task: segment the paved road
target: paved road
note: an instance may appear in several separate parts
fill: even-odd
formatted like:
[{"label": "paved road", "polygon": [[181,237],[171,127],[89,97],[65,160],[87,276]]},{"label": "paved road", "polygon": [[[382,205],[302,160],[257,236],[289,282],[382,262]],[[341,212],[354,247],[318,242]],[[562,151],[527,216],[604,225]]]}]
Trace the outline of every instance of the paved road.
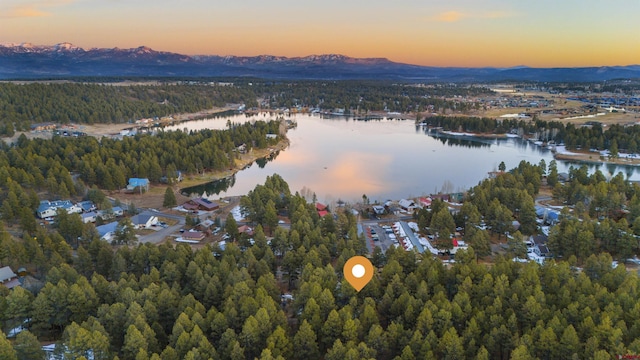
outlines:
[{"label": "paved road", "polygon": [[185,215],[180,215],[170,214],[164,213],[155,209],[139,209],[143,211],[140,213],[148,213],[156,216],[161,217],[177,220],[177,224],[164,228],[158,226],[152,229],[156,231],[147,235],[141,236],[137,239],[139,243],[151,243],[156,244],[161,242],[165,239],[173,234],[179,233],[179,230],[184,227],[185,221]]},{"label": "paved road", "polygon": [[[185,218],[186,214],[175,214],[165,213],[156,209],[138,209],[142,213],[148,213],[160,217],[176,220],[178,221],[176,225],[170,226],[166,228],[155,228],[156,232],[139,237],[139,243],[152,243],[156,244],[161,242],[168,237],[174,235],[177,237],[180,229],[184,228],[185,224]],[[222,203],[220,209],[214,212],[201,212],[198,216],[201,220],[205,220],[202,218],[210,215],[213,217],[220,217],[223,223],[230,211],[239,204],[240,197],[229,197],[227,202]]]},{"label": "paved road", "polygon": [[184,226],[184,218],[182,222],[177,224],[166,228],[161,228],[155,232],[150,234],[139,237],[138,242],[141,243],[151,243],[156,244],[162,241],[173,234],[178,233],[180,229]]}]

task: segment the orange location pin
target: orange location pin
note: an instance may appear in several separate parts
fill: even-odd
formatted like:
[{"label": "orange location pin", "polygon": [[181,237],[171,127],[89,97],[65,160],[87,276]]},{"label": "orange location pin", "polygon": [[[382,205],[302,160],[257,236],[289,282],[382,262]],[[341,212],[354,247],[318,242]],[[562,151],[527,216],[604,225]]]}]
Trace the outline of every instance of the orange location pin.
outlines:
[{"label": "orange location pin", "polygon": [[362,256],[355,256],[349,259],[348,259],[344,266],[343,272],[346,279],[358,292],[367,285],[373,277],[374,273],[374,268],[371,262],[366,258]]}]

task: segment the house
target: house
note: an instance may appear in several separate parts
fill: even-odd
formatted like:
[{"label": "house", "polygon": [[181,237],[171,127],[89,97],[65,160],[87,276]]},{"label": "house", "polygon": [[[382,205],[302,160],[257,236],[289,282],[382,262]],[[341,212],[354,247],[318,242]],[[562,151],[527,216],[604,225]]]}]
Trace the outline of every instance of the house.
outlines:
[{"label": "house", "polygon": [[113,237],[117,228],[118,222],[114,221],[104,225],[98,226],[96,228],[101,239],[106,241],[110,241]]},{"label": "house", "polygon": [[548,238],[546,235],[534,235],[536,236],[531,236],[524,242],[527,246],[528,252],[530,254],[534,254],[540,258],[546,258],[551,257],[551,253],[548,248],[547,244]]},{"label": "house", "polygon": [[127,186],[127,190],[132,191],[138,190],[140,191],[145,190],[143,191],[148,191],[149,189],[149,180],[146,178],[130,178]]},{"label": "house", "polygon": [[220,205],[216,203],[209,200],[205,198],[195,198],[197,199],[192,199],[191,202],[198,206],[198,209],[206,211],[213,211],[219,209]]},{"label": "house", "polygon": [[540,257],[541,257],[545,258],[550,257],[550,252],[547,246],[543,244],[539,245],[538,245],[533,248],[533,252]]},{"label": "house", "polygon": [[45,201],[41,201],[39,206],[37,210],[37,213],[38,217],[42,219],[56,216],[57,210],[57,208],[51,206],[49,201],[43,200]]},{"label": "house", "polygon": [[399,206],[403,209],[407,211],[412,211],[417,207],[414,201],[412,200],[405,199],[401,199],[399,202]]},{"label": "house", "polygon": [[82,213],[82,208],[68,200],[60,201],[52,201],[42,200],[37,210],[37,214],[39,218],[44,219],[49,217],[53,217],[57,215],[57,211],[61,208],[66,210],[68,214],[75,213]]},{"label": "house", "polygon": [[102,218],[103,220],[112,219],[116,217],[119,217],[124,215],[124,211],[121,207],[117,206],[115,206],[110,209],[106,210],[100,210],[96,212],[98,218],[98,216]]},{"label": "house", "polygon": [[194,231],[187,231],[182,234],[182,238],[185,240],[195,241],[199,241],[203,240],[206,236],[204,232]]},{"label": "house", "polygon": [[87,213],[95,211],[97,209],[95,204],[91,201],[84,201],[77,203],[78,207],[79,205],[80,207],[84,213]]},{"label": "house", "polygon": [[18,277],[9,266],[5,266],[5,267],[0,268],[0,284],[4,285],[6,288],[11,289],[17,286],[20,286],[20,281],[19,283]]},{"label": "house", "polygon": [[450,201],[450,195],[448,194],[431,194],[430,197],[433,200],[437,199],[443,201],[447,202]]},{"label": "house", "polygon": [[250,236],[254,235],[253,234],[253,229],[250,227],[246,225],[241,225],[243,226],[238,227],[238,233],[242,234],[244,233]]},{"label": "house", "polygon": [[323,217],[329,213],[327,206],[321,203],[316,203],[315,206],[319,216],[322,217]]},{"label": "house", "polygon": [[93,212],[83,213],[80,215],[83,222],[84,223],[95,222],[98,216],[98,214],[97,213],[92,211]]},{"label": "house", "polygon": [[69,214],[78,214],[82,213],[82,208],[76,204],[74,204],[67,200],[68,201],[64,201],[56,207],[60,209],[64,209]]},{"label": "house", "polygon": [[450,255],[451,254],[455,254],[460,249],[468,249],[468,245],[463,241],[456,238],[453,238],[452,240],[453,248],[449,250]]},{"label": "house", "polygon": [[189,202],[183,204],[182,206],[185,210],[190,211],[196,211],[200,208],[199,207],[198,205],[194,203],[190,200]]},{"label": "house", "polygon": [[239,145],[241,146],[236,147],[236,151],[242,154],[245,154],[247,151],[247,145],[243,143],[243,144]]},{"label": "house", "polygon": [[199,224],[202,228],[207,229],[209,229],[215,225],[215,223],[213,220],[209,219],[206,219]]},{"label": "house", "polygon": [[[45,355],[44,360],[62,360],[66,359],[69,354],[69,350],[66,345],[57,345],[54,343],[47,345],[43,345],[41,348]],[[95,358],[93,349],[87,349],[81,354],[84,359],[90,360],[94,360]],[[62,349],[59,348],[62,347]]]},{"label": "house", "polygon": [[372,208],[376,215],[380,215],[384,214],[385,210],[385,207],[380,205],[374,205]]},{"label": "house", "polygon": [[158,219],[157,216],[150,214],[139,214],[132,217],[131,218],[131,222],[135,229],[141,229],[145,228],[146,229],[150,228],[158,223]]},{"label": "house", "polygon": [[430,208],[432,201],[433,200],[429,197],[420,197],[419,200],[419,204],[424,208]]},{"label": "house", "polygon": [[557,174],[558,176],[557,178],[560,183],[565,183],[569,181],[570,180],[570,176],[568,173],[564,172],[560,172]]}]

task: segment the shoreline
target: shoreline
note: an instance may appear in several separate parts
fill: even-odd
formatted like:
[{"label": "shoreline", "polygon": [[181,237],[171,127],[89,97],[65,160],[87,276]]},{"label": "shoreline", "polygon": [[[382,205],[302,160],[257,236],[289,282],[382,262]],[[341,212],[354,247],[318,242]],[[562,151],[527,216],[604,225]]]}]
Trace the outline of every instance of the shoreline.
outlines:
[{"label": "shoreline", "polygon": [[164,200],[165,189],[170,186],[174,192],[178,204],[182,204],[191,198],[182,194],[183,189],[195,186],[201,185],[231,177],[243,169],[248,165],[259,159],[265,158],[273,154],[286,149],[290,144],[289,140],[286,136],[281,141],[274,145],[264,149],[255,149],[249,154],[243,154],[240,159],[236,159],[233,169],[227,170],[206,172],[203,174],[185,174],[185,179],[179,183],[173,185],[163,184],[155,184],[151,185],[149,191],[142,194],[128,194],[121,192],[106,193],[106,195],[117,199],[126,204],[133,203],[136,207],[145,208],[153,208],[157,209],[164,208],[162,205]]},{"label": "shoreline", "polygon": [[640,159],[618,158],[605,158],[601,155],[597,153],[573,153],[569,154],[565,153],[554,153],[553,158],[559,160],[564,161],[577,162],[598,165],[606,165],[611,164],[621,166],[640,166]]}]

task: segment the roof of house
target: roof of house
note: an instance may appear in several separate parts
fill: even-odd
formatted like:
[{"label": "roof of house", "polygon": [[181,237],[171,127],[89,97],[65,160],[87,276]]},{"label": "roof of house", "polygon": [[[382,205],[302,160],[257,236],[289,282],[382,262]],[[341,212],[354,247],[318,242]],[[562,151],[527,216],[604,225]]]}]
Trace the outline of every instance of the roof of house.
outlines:
[{"label": "roof of house", "polygon": [[546,244],[548,240],[548,237],[545,235],[534,235],[536,236],[531,236],[532,241],[533,239],[534,244],[540,245],[542,244]]},{"label": "roof of house", "polygon": [[155,215],[147,214],[138,214],[130,218],[133,225],[144,225],[148,223],[150,219],[151,219],[156,216]]},{"label": "roof of house", "polygon": [[186,202],[188,203],[183,204],[183,208],[187,210],[196,210],[200,207],[198,205],[190,202]]},{"label": "roof of house", "polygon": [[3,283],[3,284],[6,288],[11,289],[13,288],[21,285],[20,280],[17,278],[16,278]]},{"label": "roof of house", "polygon": [[208,228],[214,225],[216,223],[212,220],[210,219],[206,219],[199,224],[203,226],[203,227]]},{"label": "roof of house", "polygon": [[120,212],[120,213],[124,212],[123,208],[119,206],[113,206],[115,207],[111,207],[113,208],[111,209],[113,213],[115,213]]},{"label": "roof of house", "polygon": [[403,199],[402,198],[399,202],[399,206],[406,208],[415,206],[415,202],[411,200]]},{"label": "roof of house", "polygon": [[144,186],[148,186],[149,184],[149,180],[146,178],[130,178],[129,181],[128,185],[132,187]]},{"label": "roof of house", "polygon": [[116,229],[118,224],[119,223],[114,221],[100,226],[97,226],[96,229],[101,237],[105,236],[106,234],[110,232],[114,232]]},{"label": "roof of house", "polygon": [[219,207],[220,206],[216,203],[209,200],[205,198],[197,198],[192,200],[194,203],[205,208],[206,209],[215,209]]},{"label": "roof of house", "polygon": [[538,248],[541,254],[545,254],[549,253],[549,250],[547,246],[545,245],[538,245]]},{"label": "roof of house", "polygon": [[90,212],[81,214],[81,218],[83,219],[95,217],[97,216],[97,213],[92,211]]},{"label": "roof of house", "polygon": [[318,202],[318,203],[315,204],[315,206],[318,211],[322,211],[327,209],[327,206],[323,204]]},{"label": "roof of house", "polygon": [[419,200],[422,205],[426,206],[430,206],[432,202],[432,199],[428,197],[420,197]]},{"label": "roof of house", "polygon": [[83,201],[78,203],[78,204],[82,209],[83,211],[88,212],[92,210],[95,206],[92,201]]},{"label": "roof of house", "polygon": [[203,232],[195,231],[188,231],[184,233],[183,232],[182,237],[185,239],[202,239],[206,236],[205,235]]},{"label": "roof of house", "polygon": [[17,277],[17,276],[9,266],[5,266],[5,267],[0,268],[0,283],[3,283],[7,281]]},{"label": "roof of house", "polygon": [[330,213],[326,210],[320,210],[322,211],[318,211],[318,215],[321,217],[323,217],[329,214]]},{"label": "roof of house", "polygon": [[44,200],[42,201],[41,201],[37,211],[40,212],[46,211],[47,209],[68,208],[72,206],[74,206],[73,205],[70,200],[66,200],[50,201]]}]

